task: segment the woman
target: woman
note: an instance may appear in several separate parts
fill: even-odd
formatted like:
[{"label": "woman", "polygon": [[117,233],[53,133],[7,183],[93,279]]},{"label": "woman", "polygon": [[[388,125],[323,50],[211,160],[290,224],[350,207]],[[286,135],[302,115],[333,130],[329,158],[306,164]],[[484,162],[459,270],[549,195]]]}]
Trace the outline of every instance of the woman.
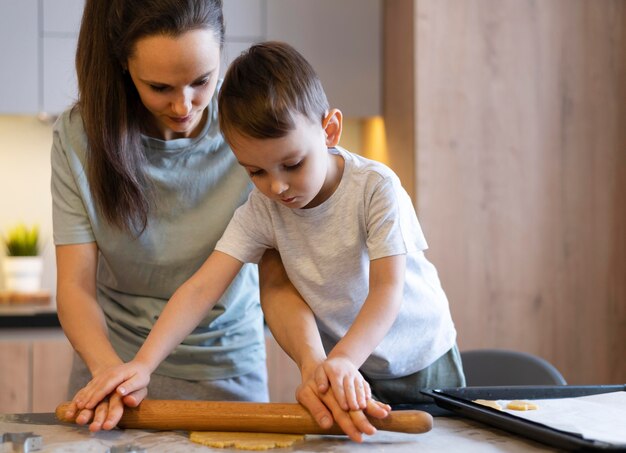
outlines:
[{"label": "woman", "polygon": [[[79,93],[78,104],[61,116],[54,128],[52,159],[53,221],[57,260],[57,307],[62,327],[77,353],[70,380],[70,397],[106,368],[132,359],[170,296],[199,267],[213,249],[236,208],[245,201],[252,185],[223,139],[217,124],[217,96],[220,56],[224,35],[221,0],[86,0],[76,58]],[[256,268],[245,266],[217,305],[186,340],[157,369],[148,388],[151,399],[268,400],[263,328]],[[263,274],[261,292],[272,317],[280,321],[286,312],[306,316],[306,306],[288,280],[276,253],[269,253],[260,268]],[[318,394],[313,385],[300,390],[298,398],[325,428],[334,420],[354,439],[373,429],[365,417],[343,412],[331,396]],[[126,406],[137,406],[147,394],[143,391],[127,395],[112,394],[92,410],[77,410],[78,394],[68,415],[95,431],[114,428]],[[288,302],[293,309],[281,311],[280,306]]]},{"label": "woman", "polygon": [[[222,138],[217,124],[216,99],[224,30],[221,1],[197,0],[115,0],[88,0],[84,11],[76,57],[79,92],[77,106],[63,114],[55,126],[52,154],[52,185],[54,230],[58,275],[57,302],[60,321],[78,356],[73,365],[69,392],[73,395],[102,369],[132,358],[173,291],[190,276],[212,250],[236,208],[246,200],[251,184]],[[268,401],[262,317],[259,303],[257,271],[252,267],[244,268],[215,309],[164,363],[149,390],[151,398]],[[91,430],[111,429],[123,411],[123,403],[136,406],[145,396],[145,392],[120,398],[115,395],[92,411],[81,411],[77,421],[84,424],[94,417]]]}]

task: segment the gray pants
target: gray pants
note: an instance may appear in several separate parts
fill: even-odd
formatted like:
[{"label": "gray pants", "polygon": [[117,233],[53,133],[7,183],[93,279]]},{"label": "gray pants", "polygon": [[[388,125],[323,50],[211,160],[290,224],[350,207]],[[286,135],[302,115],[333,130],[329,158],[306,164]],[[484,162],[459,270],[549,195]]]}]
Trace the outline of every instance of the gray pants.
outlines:
[{"label": "gray pants", "polygon": [[413,374],[399,378],[391,379],[372,379],[365,375],[365,379],[369,382],[374,398],[388,404],[411,404],[432,402],[431,398],[421,394],[419,390],[433,388],[442,388],[461,387],[466,385],[460,354],[456,345],[428,367]]},{"label": "gray pants", "polygon": [[[148,387],[148,399],[175,399],[217,401],[244,401],[269,402],[269,394],[267,384],[267,369],[263,367],[257,371],[241,376],[224,379],[192,381],[153,374]],[[72,399],[75,394],[90,381],[91,375],[88,369],[80,357],[75,353],[68,389],[68,399]]]}]

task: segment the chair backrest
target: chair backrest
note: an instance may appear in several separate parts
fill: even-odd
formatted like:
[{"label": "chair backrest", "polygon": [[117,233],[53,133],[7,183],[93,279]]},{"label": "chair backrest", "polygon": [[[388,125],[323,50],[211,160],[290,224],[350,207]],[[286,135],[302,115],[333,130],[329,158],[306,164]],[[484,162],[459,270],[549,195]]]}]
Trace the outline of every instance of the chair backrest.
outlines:
[{"label": "chair backrest", "polygon": [[566,385],[566,380],[554,366],[544,359],[532,354],[517,351],[498,349],[480,349],[478,350],[469,350],[461,352],[461,356],[466,379],[468,386],[492,386],[515,385]]}]

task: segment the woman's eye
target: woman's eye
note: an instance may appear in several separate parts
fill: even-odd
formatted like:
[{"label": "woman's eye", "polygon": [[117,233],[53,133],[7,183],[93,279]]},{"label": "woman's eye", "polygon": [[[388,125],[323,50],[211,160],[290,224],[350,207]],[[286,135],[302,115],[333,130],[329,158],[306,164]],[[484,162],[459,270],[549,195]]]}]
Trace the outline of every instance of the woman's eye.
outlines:
[{"label": "woman's eye", "polygon": [[155,85],[150,85],[150,87],[153,91],[158,92],[164,92],[169,87],[165,86]]},{"label": "woman's eye", "polygon": [[262,174],[263,170],[251,170],[250,169],[249,174],[251,177],[258,176]]}]

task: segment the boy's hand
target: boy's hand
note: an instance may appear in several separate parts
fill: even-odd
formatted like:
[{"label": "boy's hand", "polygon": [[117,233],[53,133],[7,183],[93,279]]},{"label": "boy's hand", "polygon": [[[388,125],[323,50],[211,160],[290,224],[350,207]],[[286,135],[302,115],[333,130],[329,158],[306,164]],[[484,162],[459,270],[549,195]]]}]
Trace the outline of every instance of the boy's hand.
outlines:
[{"label": "boy's hand", "polygon": [[320,393],[324,393],[328,390],[329,384],[333,392],[336,400],[344,411],[353,410],[351,411],[364,410],[367,406],[367,402],[371,397],[371,390],[369,384],[363,377],[351,361],[346,358],[340,357],[332,357],[325,360],[315,371],[315,379]]},{"label": "boy's hand", "polygon": [[123,412],[123,403],[132,406],[138,405],[147,394],[147,389],[150,379],[150,371],[146,366],[138,362],[132,361],[131,362],[112,367],[96,374],[90,382],[74,396],[72,402],[75,410],[80,412],[76,420],[77,424],[84,424],[90,421],[93,413],[93,421],[90,426],[91,431],[107,430],[115,427]]},{"label": "boy's hand", "polygon": [[375,427],[371,424],[366,415],[380,419],[385,418],[392,409],[387,405],[369,398],[365,411],[346,411],[342,409],[337,401],[333,392],[319,392],[319,387],[314,378],[312,377],[308,379],[303,378],[303,382],[298,388],[296,394],[297,401],[305,407],[314,417],[321,428],[329,429],[335,421],[339,426],[354,442],[362,442],[362,434],[373,435],[376,431]]}]

